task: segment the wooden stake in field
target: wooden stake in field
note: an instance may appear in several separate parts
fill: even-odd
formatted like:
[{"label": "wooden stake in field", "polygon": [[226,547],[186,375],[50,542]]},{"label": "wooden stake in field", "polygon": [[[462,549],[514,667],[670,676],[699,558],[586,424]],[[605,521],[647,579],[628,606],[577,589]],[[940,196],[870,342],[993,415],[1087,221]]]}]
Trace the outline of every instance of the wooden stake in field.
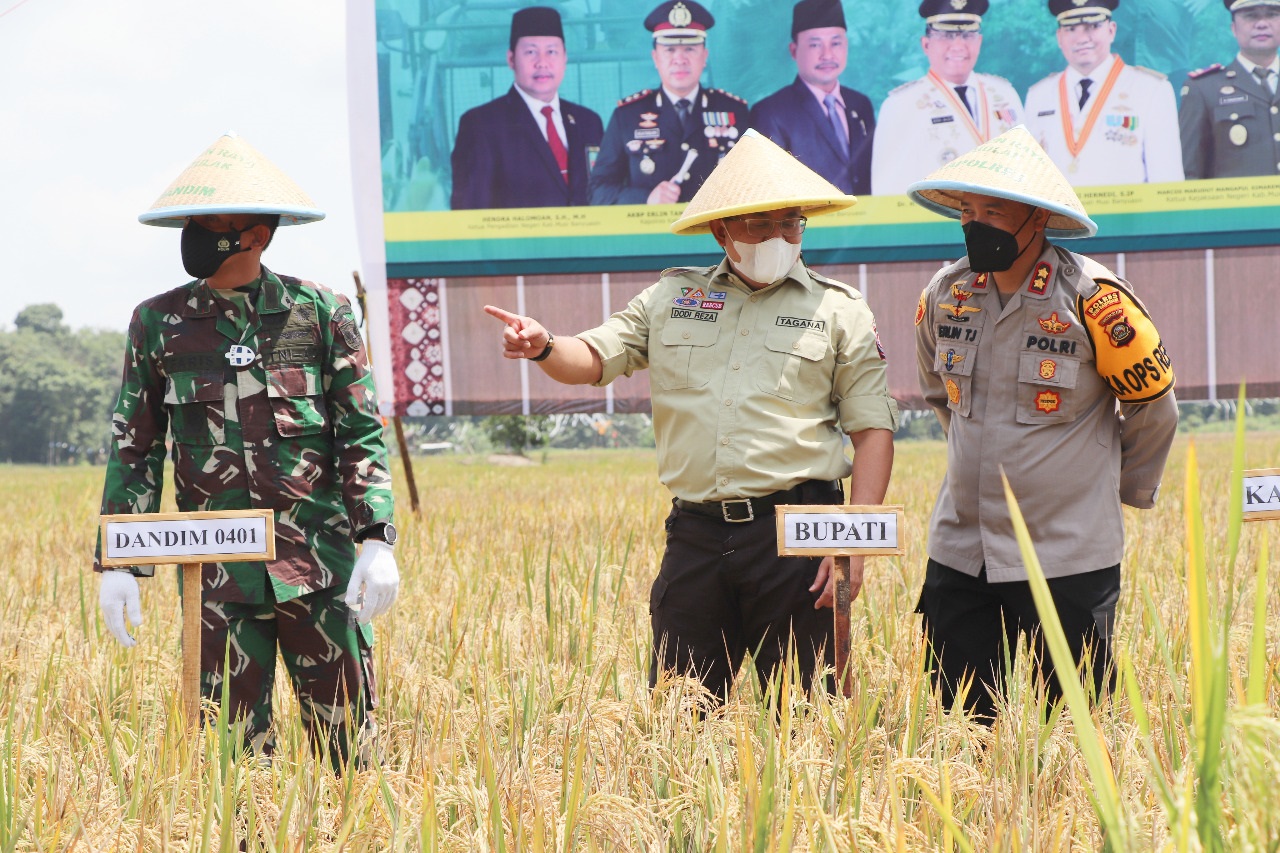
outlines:
[{"label": "wooden stake in field", "polygon": [[851,651],[850,615],[852,600],[850,574],[852,556],[903,555],[901,536],[903,511],[901,506],[830,505],[781,505],[776,507],[776,516],[779,554],[785,556],[833,556],[835,581],[834,621],[835,635],[835,670],[839,689],[846,698],[852,695],[849,662]]},{"label": "wooden stake in field", "polygon": [[229,563],[275,559],[274,516],[270,509],[197,512],[106,515],[100,519],[102,565],[106,568],[177,563],[181,565],[182,589],[182,682],[183,708],[187,726],[199,725],[200,692],[199,688],[202,626],[201,613],[202,596],[201,565],[207,562]]}]

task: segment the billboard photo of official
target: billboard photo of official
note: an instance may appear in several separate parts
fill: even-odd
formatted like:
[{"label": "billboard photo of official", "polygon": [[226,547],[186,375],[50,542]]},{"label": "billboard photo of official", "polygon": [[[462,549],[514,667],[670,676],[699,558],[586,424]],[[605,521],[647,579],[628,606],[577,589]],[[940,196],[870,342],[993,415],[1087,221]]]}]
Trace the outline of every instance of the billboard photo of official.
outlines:
[{"label": "billboard photo of official", "polygon": [[611,116],[590,181],[591,204],[671,204],[689,201],[747,126],[747,101],[722,90],[704,87],[700,81],[708,60],[707,37],[716,20],[706,8],[693,0],[666,0],[644,19],[644,28],[653,34],[652,57],[661,85],[640,91],[621,99]]},{"label": "billboard photo of official", "polygon": [[989,10],[988,0],[923,0],[917,12],[925,21],[925,34],[919,41],[930,66],[927,75],[895,88],[881,105],[872,158],[872,193],[880,195],[905,193],[908,186],[950,161],[1022,122],[1022,103],[1011,83],[1002,77],[974,72],[983,44],[983,17]]},{"label": "billboard photo of official", "polygon": [[1026,103],[1028,129],[1074,186],[1175,182],[1183,180],[1182,152],[1178,132],[1177,104],[1166,74],[1139,66],[1129,65],[1111,48],[1119,30],[1112,16],[1121,0],[1048,0],[1048,9],[1057,21],[1057,42],[1068,64],[1066,69],[1040,80],[1028,91]]},{"label": "billboard photo of official", "polygon": [[587,175],[603,134],[601,118],[594,111],[558,97],[567,62],[561,16],[551,7],[532,7],[518,10],[512,17],[507,61],[516,78],[508,94],[463,113],[451,158],[453,181],[451,209],[547,207],[587,204]]},{"label": "billboard photo of official", "polygon": [[1230,30],[1240,50],[1227,67],[1217,63],[1190,73],[1183,88],[1179,120],[1186,179],[1200,179],[1275,175],[1280,173],[1280,95],[1276,94],[1280,71],[1280,0],[1224,0],[1230,19]]},{"label": "billboard photo of official", "polygon": [[849,45],[845,14],[840,0],[800,0],[793,8],[789,52],[798,72],[794,82],[759,101],[751,110],[751,125],[847,194],[870,194],[872,141],[875,128],[875,111],[867,95],[840,83],[848,63]]}]

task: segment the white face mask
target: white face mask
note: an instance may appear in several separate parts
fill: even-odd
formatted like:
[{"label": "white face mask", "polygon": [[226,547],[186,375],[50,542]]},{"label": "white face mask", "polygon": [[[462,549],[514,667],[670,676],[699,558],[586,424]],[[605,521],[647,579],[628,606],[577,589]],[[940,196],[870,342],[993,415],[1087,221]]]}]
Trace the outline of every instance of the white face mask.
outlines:
[{"label": "white face mask", "polygon": [[741,260],[732,262],[740,273],[755,282],[767,285],[781,280],[792,268],[800,256],[801,246],[797,243],[790,243],[780,236],[758,243],[743,243],[730,239]]}]

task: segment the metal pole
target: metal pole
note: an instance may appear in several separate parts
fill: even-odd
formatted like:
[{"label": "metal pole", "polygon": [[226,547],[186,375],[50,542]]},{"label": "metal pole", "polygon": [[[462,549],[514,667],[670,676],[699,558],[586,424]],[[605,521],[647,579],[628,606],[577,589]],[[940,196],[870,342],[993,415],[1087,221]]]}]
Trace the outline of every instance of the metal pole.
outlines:
[{"label": "metal pole", "polygon": [[[414,470],[400,416],[392,415],[392,420],[403,465],[410,499],[411,509],[414,514],[419,514],[420,505]],[[363,286],[359,271],[353,271],[358,303],[361,310],[361,319],[367,341],[370,336],[367,306],[367,294]],[[366,346],[369,362],[371,367],[373,359],[371,346]]]},{"label": "metal pole", "polygon": [[181,565],[182,573],[182,683],[183,705],[187,727],[199,728],[200,684],[202,584],[200,563],[189,563]]}]

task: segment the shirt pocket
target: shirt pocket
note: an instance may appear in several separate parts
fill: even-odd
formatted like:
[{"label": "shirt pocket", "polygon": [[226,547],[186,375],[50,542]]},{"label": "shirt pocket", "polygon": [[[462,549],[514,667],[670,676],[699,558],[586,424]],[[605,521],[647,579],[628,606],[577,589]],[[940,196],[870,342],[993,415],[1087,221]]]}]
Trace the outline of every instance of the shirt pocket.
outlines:
[{"label": "shirt pocket", "polygon": [[1029,352],[1022,352],[1019,360],[1016,419],[1019,423],[1040,425],[1072,422],[1079,416],[1078,376],[1081,362],[1078,358]]},{"label": "shirt pocket", "polygon": [[947,395],[947,406],[954,413],[963,417],[969,417],[971,410],[971,389],[972,373],[977,356],[977,347],[956,344],[949,342],[939,342],[935,354],[934,371],[943,381],[943,385]]},{"label": "shirt pocket", "polygon": [[[663,390],[676,390],[700,387],[708,382],[711,372],[706,362],[708,348],[715,344],[720,332],[719,324],[699,321],[666,324],[663,328],[660,337],[661,346],[656,353],[651,353],[650,369],[653,381]],[[698,361],[703,369],[700,374],[695,373]]]},{"label": "shirt pocket", "polygon": [[1252,99],[1245,94],[1241,101],[1236,103],[1218,104],[1213,107],[1214,121],[1219,124],[1233,124],[1240,121],[1253,119],[1255,115],[1255,107]]},{"label": "shirt pocket", "polygon": [[181,372],[169,375],[166,381],[164,402],[170,413],[170,430],[174,441],[181,444],[207,446],[225,444],[225,380],[219,375]]},{"label": "shirt pocket", "polygon": [[267,391],[279,435],[286,438],[317,434],[327,429],[329,425],[322,389],[322,379],[319,367],[311,365],[272,368],[267,371]]},{"label": "shirt pocket", "polygon": [[811,402],[823,396],[830,397],[833,386],[833,367],[826,364],[831,350],[828,334],[814,329],[782,327],[772,329],[765,335],[765,350],[762,367],[757,376],[758,387],[765,392],[786,400],[804,403]]}]

